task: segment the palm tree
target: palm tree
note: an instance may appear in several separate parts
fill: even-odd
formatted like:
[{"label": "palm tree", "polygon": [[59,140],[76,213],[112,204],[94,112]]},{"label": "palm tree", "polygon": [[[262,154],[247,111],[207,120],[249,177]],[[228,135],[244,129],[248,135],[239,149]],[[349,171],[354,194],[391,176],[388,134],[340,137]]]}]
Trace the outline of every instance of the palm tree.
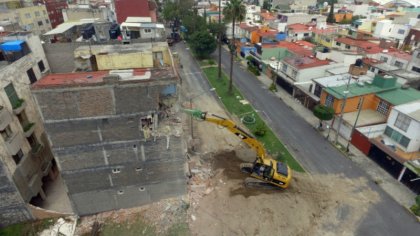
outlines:
[{"label": "palm tree", "polygon": [[240,22],[244,20],[246,13],[246,8],[244,4],[243,6],[242,0],[231,0],[231,1],[227,3],[225,8],[223,10],[224,17],[226,21],[232,21],[232,39],[230,42],[230,48],[231,56],[230,69],[229,94],[233,94],[233,82],[232,78],[233,70],[233,62],[235,51],[235,21],[239,21]]}]

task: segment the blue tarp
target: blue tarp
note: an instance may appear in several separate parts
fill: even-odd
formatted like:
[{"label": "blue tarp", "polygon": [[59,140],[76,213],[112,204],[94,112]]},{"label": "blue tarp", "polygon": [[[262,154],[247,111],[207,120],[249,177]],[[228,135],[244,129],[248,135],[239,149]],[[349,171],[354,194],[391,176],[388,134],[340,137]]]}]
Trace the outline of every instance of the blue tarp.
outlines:
[{"label": "blue tarp", "polygon": [[22,49],[22,44],[25,42],[21,40],[16,40],[14,41],[9,41],[1,44],[0,47],[2,51],[21,51]]}]

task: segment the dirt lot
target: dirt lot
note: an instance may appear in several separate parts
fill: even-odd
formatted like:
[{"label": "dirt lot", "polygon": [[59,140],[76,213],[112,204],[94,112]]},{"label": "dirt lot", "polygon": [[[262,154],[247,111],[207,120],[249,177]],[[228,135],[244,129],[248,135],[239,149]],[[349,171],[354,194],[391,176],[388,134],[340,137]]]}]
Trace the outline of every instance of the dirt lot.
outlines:
[{"label": "dirt lot", "polygon": [[[195,136],[200,138],[196,148],[198,154],[190,156],[190,167],[192,176],[190,180],[190,190],[189,227],[192,235],[353,235],[360,221],[372,203],[377,202],[379,198],[376,193],[368,189],[366,179],[347,179],[337,175],[313,175],[294,172],[291,186],[285,190],[264,190],[248,189],[243,186],[243,180],[248,176],[240,172],[239,167],[240,163],[254,161],[255,153],[242,144],[236,137],[225,130],[221,130],[212,124],[196,122],[194,127],[196,132]],[[206,104],[205,108],[218,110],[217,107],[212,108],[210,104]]]}]

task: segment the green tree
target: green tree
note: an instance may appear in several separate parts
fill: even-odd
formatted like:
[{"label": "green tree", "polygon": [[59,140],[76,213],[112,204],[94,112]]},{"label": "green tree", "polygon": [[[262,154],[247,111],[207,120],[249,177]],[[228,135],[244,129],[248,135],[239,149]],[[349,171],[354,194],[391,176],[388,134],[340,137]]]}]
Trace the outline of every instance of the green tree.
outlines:
[{"label": "green tree", "polygon": [[334,10],[334,0],[330,0],[330,11],[327,18],[327,22],[333,24],[331,23],[335,23]]},{"label": "green tree", "polygon": [[214,52],[217,46],[217,43],[215,38],[211,36],[209,32],[205,30],[201,31],[199,31],[192,34],[190,38],[190,42],[189,43],[191,48],[194,53],[199,59],[208,58],[210,54]]},{"label": "green tree", "polygon": [[320,121],[319,129],[320,128],[322,128],[322,121],[329,120],[331,120],[334,116],[334,109],[330,107],[328,107],[324,105],[318,104],[320,105],[315,106],[314,110],[313,111],[314,116],[317,117]]},{"label": "green tree", "polygon": [[263,9],[270,11],[271,7],[271,3],[267,0],[264,0],[262,8]]},{"label": "green tree", "polygon": [[198,15],[193,14],[192,12],[189,12],[183,16],[182,20],[182,24],[187,30],[186,35],[185,33],[186,39],[186,40],[190,41],[190,36],[196,32],[207,30],[206,29],[205,19],[202,17]]},{"label": "green tree", "polygon": [[223,15],[224,15],[227,22],[231,21],[232,23],[232,39],[230,43],[230,51],[231,55],[230,70],[229,93],[229,94],[233,94],[233,81],[232,77],[233,73],[233,61],[236,50],[235,41],[235,22],[238,21],[240,22],[244,20],[246,13],[246,8],[243,4],[242,0],[231,0],[231,1],[227,3],[225,8],[223,10]]},{"label": "green tree", "polygon": [[217,38],[219,34],[223,34],[226,30],[226,28],[225,24],[221,24],[214,22],[212,22],[208,24],[207,27],[209,31],[212,35],[216,37],[217,35]]}]

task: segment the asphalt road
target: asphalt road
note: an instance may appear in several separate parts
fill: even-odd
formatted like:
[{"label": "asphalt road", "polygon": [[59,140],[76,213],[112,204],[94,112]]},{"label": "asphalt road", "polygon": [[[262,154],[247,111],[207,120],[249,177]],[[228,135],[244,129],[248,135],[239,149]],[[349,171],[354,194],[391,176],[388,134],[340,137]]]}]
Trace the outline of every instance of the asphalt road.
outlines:
[{"label": "asphalt road", "polygon": [[[364,177],[369,179],[369,184],[373,191],[377,191],[380,197],[380,202],[371,206],[368,213],[360,223],[359,228],[354,230],[356,235],[382,236],[387,235],[419,235],[420,231],[420,225],[410,213],[396,202],[392,198],[373,182],[370,178],[363,170],[350,160],[344,156],[327,141],[311,126],[293,110],[277,97],[265,89],[263,84],[259,81],[251,74],[236,63],[233,70],[234,78],[234,83],[248,101],[259,111],[262,117],[308,172],[312,173],[331,174],[341,174],[348,178]],[[198,65],[191,56],[183,43],[179,43],[176,47],[181,59],[183,65],[188,67],[188,71],[194,72],[199,71]],[[228,51],[222,50],[222,61],[223,69],[228,75],[230,63]],[[208,90],[209,86],[202,75],[196,75],[193,82],[202,85],[204,90]],[[217,62],[217,55],[214,56]]]}]

